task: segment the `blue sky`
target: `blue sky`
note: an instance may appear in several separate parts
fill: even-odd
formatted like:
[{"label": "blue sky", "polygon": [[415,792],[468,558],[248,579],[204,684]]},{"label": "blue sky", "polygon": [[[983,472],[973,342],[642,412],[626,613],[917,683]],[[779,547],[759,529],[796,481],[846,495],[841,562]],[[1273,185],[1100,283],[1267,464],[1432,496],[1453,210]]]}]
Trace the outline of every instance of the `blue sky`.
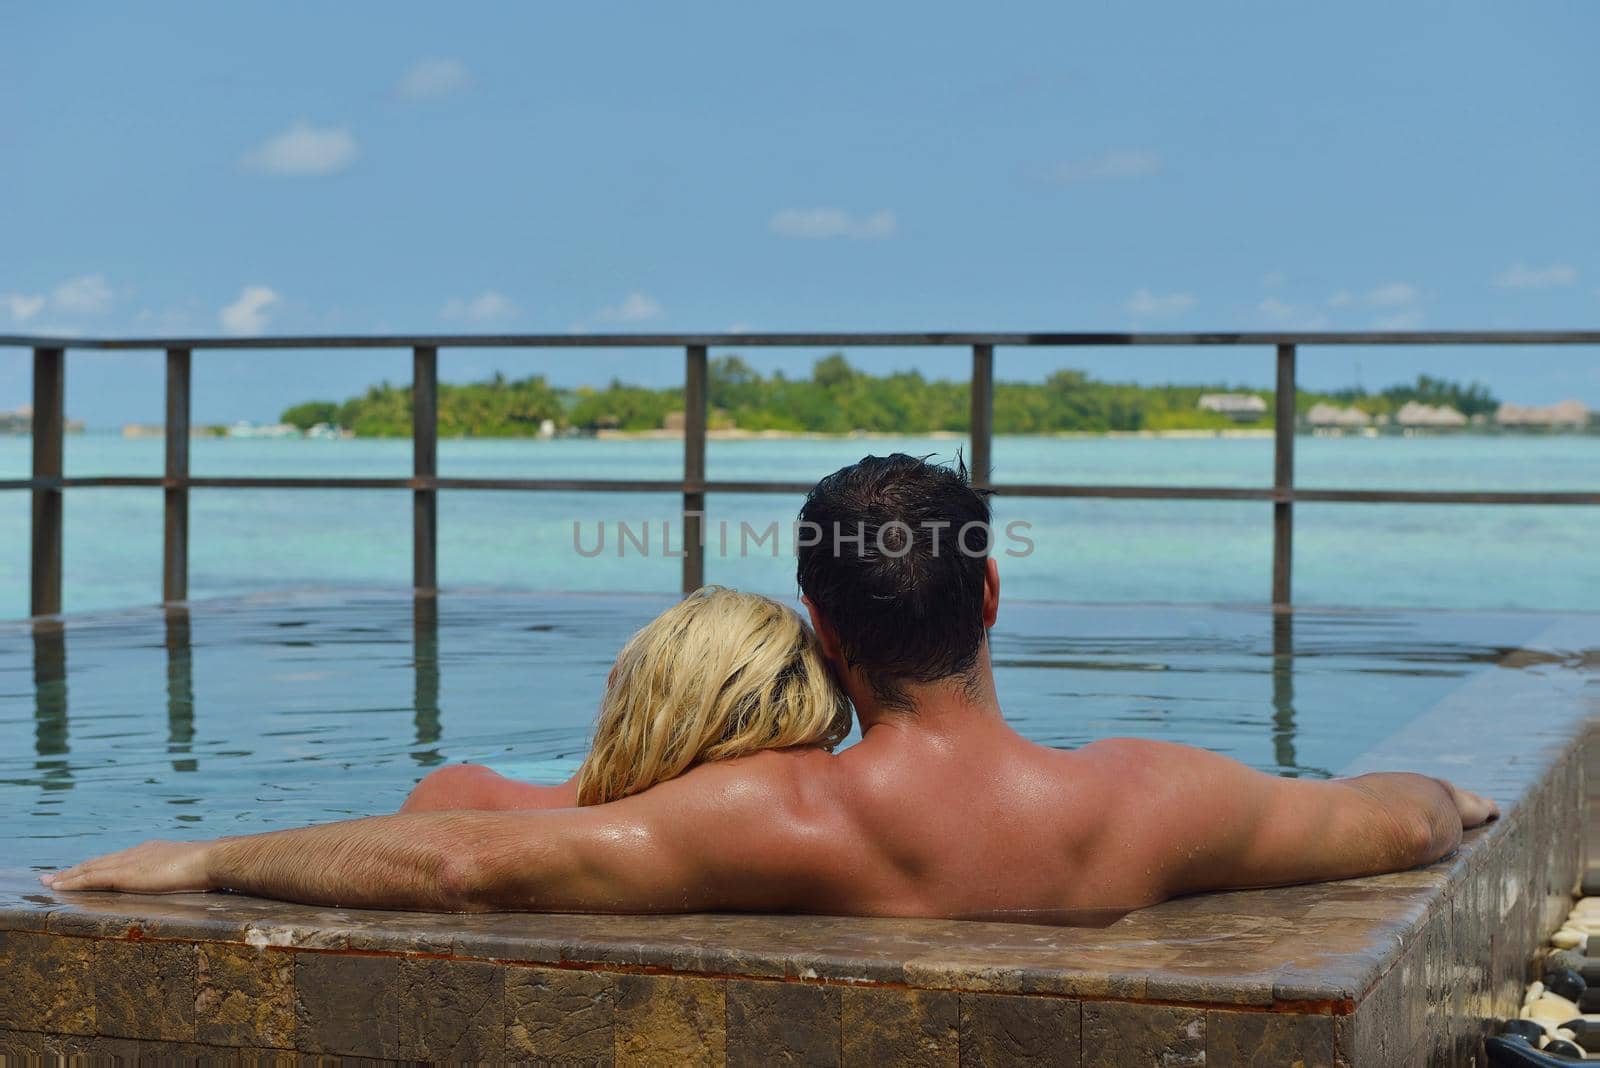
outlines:
[{"label": "blue sky", "polygon": [[[1403,4],[1125,4],[493,5],[339,4],[0,4],[0,333],[175,334],[413,331],[1341,328],[1595,328],[1600,325],[1600,137],[1596,136],[1600,7],[1587,0],[1529,5],[1452,1]],[[1544,403],[1571,396],[1600,408],[1600,351],[1312,350],[1301,360],[1307,385],[1387,384],[1424,370],[1487,381],[1508,399]],[[406,354],[197,356],[196,419],[273,418],[287,403],[408,377]],[[1068,365],[1116,379],[1267,382],[1265,352],[1000,353],[1000,376],[1029,379]],[[79,355],[69,364],[69,411],[96,426],[160,418],[158,357]],[[543,370],[556,382],[679,379],[677,355],[447,352],[446,379]],[[963,374],[962,353],[853,353],[865,366]],[[0,409],[28,399],[26,353],[0,351]],[[819,352],[778,352],[753,362],[803,370]]]}]

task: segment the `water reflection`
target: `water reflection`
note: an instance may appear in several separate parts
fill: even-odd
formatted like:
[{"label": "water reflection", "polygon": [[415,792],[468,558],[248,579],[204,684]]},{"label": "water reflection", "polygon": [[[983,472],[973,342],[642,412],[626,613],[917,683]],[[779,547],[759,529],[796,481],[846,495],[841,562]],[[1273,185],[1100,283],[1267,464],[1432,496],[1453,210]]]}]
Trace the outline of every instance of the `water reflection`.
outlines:
[{"label": "water reflection", "polygon": [[39,773],[39,785],[46,790],[64,790],[73,787],[73,778],[69,760],[68,703],[64,627],[58,620],[39,620],[33,626],[35,717],[35,768]]},{"label": "water reflection", "polygon": [[177,772],[193,772],[198,770],[198,761],[191,756],[194,735],[193,659],[189,610],[185,605],[166,608],[165,623],[165,646],[167,662],[167,715],[168,721],[167,752],[181,756],[172,760],[172,769]]},{"label": "water reflection", "polygon": [[418,595],[413,598],[412,620],[413,624],[414,710],[414,749],[410,755],[420,766],[431,767],[444,763],[444,757],[436,745],[442,735],[439,701],[440,687],[438,621],[438,600],[436,596]]},{"label": "water reflection", "polygon": [[1296,777],[1301,773],[1296,757],[1295,742],[1295,713],[1293,615],[1290,611],[1274,611],[1271,616],[1272,636],[1272,738],[1275,762],[1285,776]]}]

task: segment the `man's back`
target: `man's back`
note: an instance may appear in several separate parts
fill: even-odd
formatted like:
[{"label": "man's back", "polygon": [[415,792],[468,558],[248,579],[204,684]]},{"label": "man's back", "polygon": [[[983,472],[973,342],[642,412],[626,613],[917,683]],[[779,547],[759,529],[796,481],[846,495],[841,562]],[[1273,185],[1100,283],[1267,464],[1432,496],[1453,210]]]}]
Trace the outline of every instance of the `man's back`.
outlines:
[{"label": "man's back", "polygon": [[[1110,889],[1098,875],[1099,841],[1117,803],[1101,790],[1102,764],[1092,753],[1053,750],[1026,741],[995,717],[973,714],[967,722],[943,723],[933,730],[922,720],[870,726],[860,744],[834,757],[768,761],[768,769],[751,768],[751,773],[793,776],[800,818],[835,830],[815,854],[814,909],[826,904],[826,911],[969,916],[1033,910],[1066,910],[1103,907]],[[1144,893],[1131,901],[1123,884],[1114,892],[1118,904],[1144,904]]]}]

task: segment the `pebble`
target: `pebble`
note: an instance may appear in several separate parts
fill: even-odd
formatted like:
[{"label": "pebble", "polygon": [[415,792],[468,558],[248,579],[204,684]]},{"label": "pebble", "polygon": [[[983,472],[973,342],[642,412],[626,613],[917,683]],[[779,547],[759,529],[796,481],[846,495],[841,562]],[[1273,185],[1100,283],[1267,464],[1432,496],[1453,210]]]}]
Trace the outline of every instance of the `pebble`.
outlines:
[{"label": "pebble", "polygon": [[[1553,950],[1546,952],[1542,964],[1544,976],[1527,986],[1518,1019],[1503,1022],[1500,1041],[1524,1042],[1539,1052],[1525,1055],[1545,1063],[1569,1060],[1600,1059],[1600,971],[1600,951],[1592,959],[1589,955],[1590,935],[1600,936],[1600,896],[1589,894],[1575,903],[1562,927],[1549,939]],[[1524,1063],[1523,1054],[1511,1057],[1513,1063]],[[1499,1051],[1509,1055],[1513,1048],[1505,1046]],[[1497,1064],[1505,1057],[1491,1057]]]},{"label": "pebble", "polygon": [[1600,986],[1600,959],[1590,958],[1574,950],[1555,950],[1546,957],[1546,967],[1558,969],[1568,968],[1580,974],[1591,988]]},{"label": "pebble", "polygon": [[1566,1033],[1559,1036],[1572,1040],[1590,1053],[1600,1052],[1600,1020],[1591,1020],[1587,1018],[1568,1020],[1561,1026],[1561,1031]]},{"label": "pebble", "polygon": [[1582,1000],[1587,989],[1587,985],[1582,975],[1572,969],[1559,967],[1546,970],[1543,980],[1546,991],[1576,1003]]},{"label": "pebble", "polygon": [[1520,1015],[1524,1018],[1542,1020],[1565,1021],[1581,1015],[1577,1004],[1569,999],[1546,991],[1536,999],[1523,1007]]},{"label": "pebble", "polygon": [[1506,1020],[1501,1027],[1502,1034],[1517,1035],[1525,1038],[1536,1048],[1546,1036],[1547,1032],[1541,1022],[1529,1019]]},{"label": "pebble", "polygon": [[1551,939],[1551,944],[1562,949],[1576,949],[1587,946],[1587,933],[1568,926],[1564,927],[1555,932]]}]

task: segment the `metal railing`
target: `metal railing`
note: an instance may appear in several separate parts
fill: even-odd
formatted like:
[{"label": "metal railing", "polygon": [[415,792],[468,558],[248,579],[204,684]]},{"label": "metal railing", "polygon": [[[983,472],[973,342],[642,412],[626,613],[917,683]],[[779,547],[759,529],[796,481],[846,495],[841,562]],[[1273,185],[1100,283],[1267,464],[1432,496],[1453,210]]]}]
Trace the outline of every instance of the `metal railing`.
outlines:
[{"label": "metal railing", "polygon": [[[682,589],[692,590],[704,583],[704,514],[708,493],[805,493],[811,483],[706,479],[708,349],[763,348],[963,347],[971,349],[970,467],[975,484],[1009,497],[1262,501],[1273,503],[1272,604],[1291,604],[1294,510],[1296,502],[1532,505],[1600,505],[1600,490],[1572,492],[1431,491],[1297,488],[1293,482],[1297,350],[1304,346],[1393,345],[1600,345],[1600,331],[1446,331],[1440,332],[1146,333],[904,333],[272,337],[268,338],[87,339],[0,335],[0,346],[33,349],[32,478],[0,480],[0,490],[29,490],[32,498],[30,615],[56,615],[61,611],[63,492],[74,487],[160,487],[164,493],[163,602],[187,599],[189,494],[192,489],[405,489],[413,493],[413,585],[424,595],[437,589],[437,494],[443,490],[610,492],[672,492],[682,495]],[[1276,351],[1273,485],[1250,488],[991,482],[995,347],[1031,348],[1139,346],[1261,346]],[[625,348],[681,348],[685,355],[684,467],[682,480],[440,478],[437,467],[438,355],[441,348]],[[407,478],[274,477],[192,477],[189,468],[191,359],[196,350],[350,349],[411,349],[413,356],[413,477]],[[71,350],[166,351],[165,473],[161,476],[65,476],[63,466],[65,353]]]}]

